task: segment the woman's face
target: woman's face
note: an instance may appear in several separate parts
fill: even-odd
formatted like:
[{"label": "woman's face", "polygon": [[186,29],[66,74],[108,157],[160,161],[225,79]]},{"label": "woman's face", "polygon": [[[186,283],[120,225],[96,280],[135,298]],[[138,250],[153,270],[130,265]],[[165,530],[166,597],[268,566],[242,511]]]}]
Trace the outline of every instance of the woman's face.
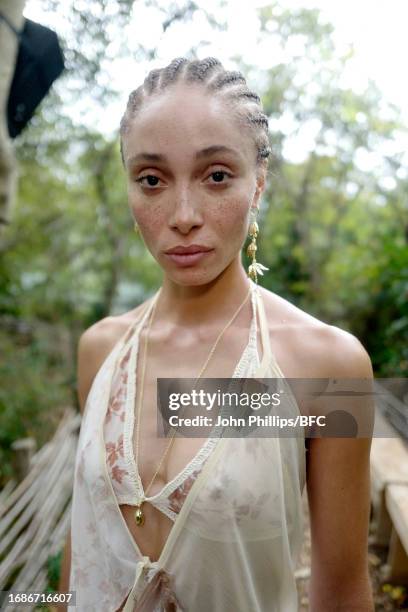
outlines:
[{"label": "woman's face", "polygon": [[[198,285],[210,282],[237,258],[247,235],[250,206],[256,206],[264,186],[264,172],[256,172],[255,147],[247,131],[240,128],[226,107],[217,99],[205,95],[200,87],[180,84],[156,98],[150,98],[134,118],[123,143],[127,177],[129,205],[148,249],[170,279],[181,285]],[[185,247],[197,245],[211,250],[194,256],[170,256],[167,251],[179,246]]]}]

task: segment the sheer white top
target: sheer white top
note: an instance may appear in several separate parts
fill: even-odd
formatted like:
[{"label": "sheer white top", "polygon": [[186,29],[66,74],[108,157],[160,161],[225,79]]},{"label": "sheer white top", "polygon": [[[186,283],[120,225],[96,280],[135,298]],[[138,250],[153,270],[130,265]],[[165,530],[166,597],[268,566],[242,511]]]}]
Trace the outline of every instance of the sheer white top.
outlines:
[{"label": "sheer white top", "polygon": [[[175,521],[159,558],[156,562],[141,553],[120,511],[117,495],[131,495],[139,480],[122,480],[122,485],[111,478],[104,436],[108,406],[118,359],[126,355],[126,344],[131,337],[137,345],[137,330],[144,323],[158,294],[147,305],[140,321],[132,326],[109,354],[95,377],[86,402],[77,449],[72,507],[70,590],[76,591],[76,610],[83,612],[114,612],[123,606],[124,612],[162,612],[172,602],[175,610],[198,612],[298,612],[298,599],[294,571],[303,536],[302,491],[306,480],[305,435],[285,437],[208,438],[196,467],[195,460],[172,482],[152,500]],[[252,347],[246,350],[233,376],[279,379],[280,388],[286,389],[287,384],[272,352],[262,297],[255,283],[251,282],[261,332],[262,356],[260,364]],[[199,471],[177,512],[169,503],[172,493],[190,478],[197,468]],[[301,413],[289,389],[285,416],[296,416]],[[124,423],[119,417],[116,425],[125,425],[123,442],[133,429],[133,414],[127,414]],[[137,474],[131,460],[126,466],[131,476]],[[133,376],[124,383],[133,385]],[[253,326],[251,338],[256,339]]]},{"label": "sheer white top", "polygon": [[[119,356],[112,384],[111,392],[104,427],[104,437],[108,471],[118,504],[137,505],[142,493],[142,486],[133,452],[133,444],[135,423],[134,400],[136,396],[135,373],[139,343],[139,331],[146,317],[144,317],[124,346]],[[209,437],[196,455],[177,476],[167,483],[164,488],[155,495],[147,498],[149,502],[174,521],[179,513],[183,502],[215,445],[218,437]],[[251,289],[252,314],[248,342],[234,370],[232,378],[249,377],[259,366],[259,358],[257,346],[257,334],[256,299],[253,283]]]}]

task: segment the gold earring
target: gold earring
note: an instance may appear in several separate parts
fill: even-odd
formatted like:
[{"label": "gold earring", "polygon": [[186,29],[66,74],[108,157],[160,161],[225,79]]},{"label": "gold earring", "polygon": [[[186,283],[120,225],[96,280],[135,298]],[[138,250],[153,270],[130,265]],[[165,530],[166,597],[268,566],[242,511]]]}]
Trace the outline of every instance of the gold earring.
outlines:
[{"label": "gold earring", "polygon": [[134,231],[137,233],[139,233],[139,227],[137,223],[135,221],[134,226]]},{"label": "gold earring", "polygon": [[257,207],[255,212],[251,206],[251,213],[253,217],[250,223],[248,232],[249,236],[252,240],[247,249],[247,256],[252,258],[252,262],[248,268],[248,276],[252,279],[258,284],[257,274],[263,275],[263,270],[270,270],[262,264],[256,261],[256,253],[257,249],[256,240],[258,236],[259,232],[259,227],[256,218],[259,208]]}]

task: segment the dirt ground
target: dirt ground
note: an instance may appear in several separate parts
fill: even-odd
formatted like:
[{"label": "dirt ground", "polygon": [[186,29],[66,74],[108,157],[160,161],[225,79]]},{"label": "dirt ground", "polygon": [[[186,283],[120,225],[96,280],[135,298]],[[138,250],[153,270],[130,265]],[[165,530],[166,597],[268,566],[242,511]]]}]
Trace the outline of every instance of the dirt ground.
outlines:
[{"label": "dirt ground", "polygon": [[[393,584],[389,584],[384,577],[386,570],[386,566],[387,550],[377,546],[372,543],[372,536],[369,539],[369,569],[371,578],[375,608],[375,612],[379,612],[408,611],[408,586]],[[311,543],[310,534],[309,515],[306,491],[305,488],[303,499],[305,518],[305,531],[303,544],[296,571],[298,592],[299,594],[299,612],[308,612],[309,608],[308,603],[308,593],[310,573]]]}]

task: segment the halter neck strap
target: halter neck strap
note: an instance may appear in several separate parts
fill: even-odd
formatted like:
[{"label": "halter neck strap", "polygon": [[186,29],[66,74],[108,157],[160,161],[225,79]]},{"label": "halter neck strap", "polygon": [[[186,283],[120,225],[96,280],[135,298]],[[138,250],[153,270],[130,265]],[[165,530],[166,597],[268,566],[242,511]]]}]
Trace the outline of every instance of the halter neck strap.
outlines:
[{"label": "halter neck strap", "polygon": [[260,370],[264,371],[266,368],[268,363],[274,358],[271,347],[268,327],[267,320],[264,307],[263,299],[259,288],[257,284],[251,280],[254,286],[254,290],[258,306],[258,310],[260,323],[261,339],[263,352],[262,359],[260,366]]},{"label": "halter neck strap", "polygon": [[[258,285],[250,278],[250,294],[252,306],[252,317],[250,331],[250,342],[256,346],[257,340],[257,325],[256,306],[258,303],[258,309],[260,325],[263,355],[262,363],[264,363],[264,358],[269,359],[271,355],[271,350],[265,314],[263,306],[263,301],[259,291]],[[154,296],[146,303],[141,315],[129,327],[123,337],[122,346],[126,347],[128,343],[137,332],[143,327],[160,295],[162,289],[161,286]]]},{"label": "halter neck strap", "polygon": [[132,322],[125,333],[122,339],[122,346],[126,347],[129,342],[133,337],[139,327],[143,325],[145,321],[148,317],[161,292],[161,287],[153,297],[149,299],[143,307],[141,316],[137,317],[136,321]]}]

